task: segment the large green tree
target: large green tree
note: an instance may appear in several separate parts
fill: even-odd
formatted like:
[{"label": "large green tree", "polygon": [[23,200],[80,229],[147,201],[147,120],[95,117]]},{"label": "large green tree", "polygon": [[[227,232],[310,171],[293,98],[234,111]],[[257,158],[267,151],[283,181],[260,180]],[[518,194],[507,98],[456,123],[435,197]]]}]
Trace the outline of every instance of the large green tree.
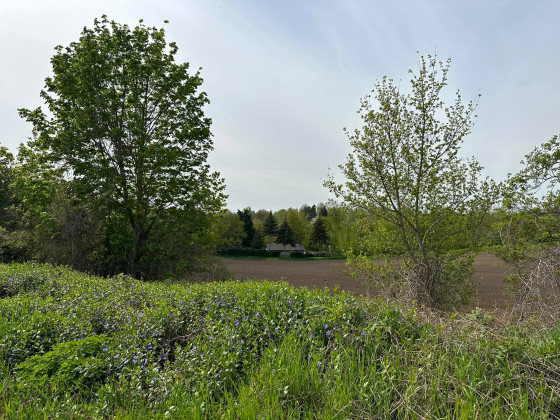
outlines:
[{"label": "large green tree", "polygon": [[265,220],[264,219],[263,228],[263,234],[267,236],[268,236],[268,244],[272,243],[272,236],[276,235],[278,227],[277,221],[276,220],[272,212],[273,211],[269,211]]},{"label": "large green tree", "polygon": [[289,208],[286,212],[287,221],[294,233],[294,239],[296,243],[305,245],[309,236],[310,225],[305,216],[304,212],[296,208]]},{"label": "large green tree", "polygon": [[237,214],[239,218],[243,224],[244,236],[242,242],[242,246],[247,247],[251,247],[254,236],[256,231],[253,224],[252,217],[253,212],[250,207],[248,207],[242,210],[237,210]]},{"label": "large green tree", "polygon": [[323,245],[329,240],[329,236],[325,225],[324,220],[321,216],[317,217],[312,226],[309,242],[312,244],[317,244],[319,247],[320,252]]},{"label": "large green tree", "polygon": [[[468,260],[458,260],[455,256],[446,253],[452,240],[458,236],[463,237],[465,246],[469,247],[469,235],[479,226],[495,197],[495,191],[491,182],[481,177],[481,167],[475,159],[463,160],[459,155],[460,148],[466,135],[470,133],[474,119],[475,102],[464,104],[459,92],[451,105],[445,105],[442,99],[442,90],[446,85],[450,61],[442,63],[430,56],[420,57],[417,74],[412,73],[410,94],[403,93],[398,84],[386,77],[376,84],[371,95],[362,100],[360,112],[364,128],[348,133],[352,152],[340,167],[347,180],[343,185],[337,184],[332,177],[324,184],[347,203],[370,214],[373,219],[381,219],[394,226],[401,253],[405,256],[406,275],[393,278],[406,278],[410,297],[425,305],[442,308],[466,303],[472,290]],[[386,240],[380,235],[377,240]]]},{"label": "large green tree", "polygon": [[276,242],[283,245],[285,251],[285,246],[288,244],[295,246],[295,238],[294,233],[288,223],[285,217],[283,221],[280,225],[277,230]]},{"label": "large green tree", "polygon": [[37,137],[32,146],[45,154],[71,178],[77,196],[104,210],[109,244],[107,248],[111,260],[116,261],[115,270],[123,270],[133,275],[148,276],[155,257],[159,261],[185,254],[174,249],[161,249],[161,245],[176,246],[181,242],[165,236],[180,225],[182,232],[193,231],[206,224],[204,217],[222,208],[224,184],[218,173],[210,170],[207,160],[212,144],[210,128],[211,120],[204,115],[203,106],[209,102],[206,94],[200,90],[202,82],[199,71],[190,75],[188,63],[178,63],[174,60],[178,50],[176,43],[166,43],[164,30],[144,26],[141,20],[135,28],[109,21],[105,16],[94,22],[93,28],[84,28],[79,40],[65,47],[58,46],[51,61],[53,76],[47,78],[41,95],[48,109],[20,110],[20,115],[32,123]]}]

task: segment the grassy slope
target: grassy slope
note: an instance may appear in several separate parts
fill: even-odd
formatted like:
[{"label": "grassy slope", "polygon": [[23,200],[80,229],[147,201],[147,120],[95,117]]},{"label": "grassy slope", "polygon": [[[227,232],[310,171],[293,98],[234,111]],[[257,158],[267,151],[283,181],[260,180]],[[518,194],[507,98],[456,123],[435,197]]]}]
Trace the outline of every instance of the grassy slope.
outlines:
[{"label": "grassy slope", "polygon": [[430,323],[420,320],[412,310],[406,313],[380,302],[359,301],[347,294],[332,296],[326,292],[292,288],[284,283],[223,283],[180,285],[142,283],[124,276],[104,279],[45,265],[0,265],[0,404],[0,415],[7,418],[81,417],[154,418],[459,418],[536,418],[560,416],[560,328],[495,328],[493,318],[480,312]]}]

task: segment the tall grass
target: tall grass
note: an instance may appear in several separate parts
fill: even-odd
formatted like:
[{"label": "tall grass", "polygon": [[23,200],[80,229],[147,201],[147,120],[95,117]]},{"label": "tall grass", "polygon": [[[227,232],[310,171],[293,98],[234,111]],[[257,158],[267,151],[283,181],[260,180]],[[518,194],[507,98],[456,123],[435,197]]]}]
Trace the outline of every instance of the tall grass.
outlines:
[{"label": "tall grass", "polygon": [[434,418],[560,418],[560,326],[498,326],[492,316],[477,310],[467,316],[443,316],[433,320],[379,301],[358,300],[349,294],[332,295],[327,291],[295,289],[284,283],[235,282],[177,285],[145,283],[123,276],[105,279],[46,265],[0,265],[0,415],[4,418],[199,418],[261,419]]}]

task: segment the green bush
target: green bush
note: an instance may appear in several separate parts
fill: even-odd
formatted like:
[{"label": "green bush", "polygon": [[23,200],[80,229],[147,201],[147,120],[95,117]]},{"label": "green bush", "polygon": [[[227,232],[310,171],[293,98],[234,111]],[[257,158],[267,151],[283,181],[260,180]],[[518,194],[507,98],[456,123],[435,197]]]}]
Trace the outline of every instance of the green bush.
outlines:
[{"label": "green bush", "polygon": [[219,255],[224,256],[232,256],[255,257],[265,257],[263,258],[272,257],[280,257],[280,251],[268,251],[264,249],[242,248],[231,248],[229,249],[223,250],[219,252]]}]

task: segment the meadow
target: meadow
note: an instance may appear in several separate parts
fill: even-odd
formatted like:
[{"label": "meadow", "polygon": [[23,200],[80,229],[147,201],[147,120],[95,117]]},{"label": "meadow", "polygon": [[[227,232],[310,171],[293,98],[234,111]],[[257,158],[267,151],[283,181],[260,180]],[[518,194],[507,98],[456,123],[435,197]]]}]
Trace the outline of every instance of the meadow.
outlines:
[{"label": "meadow", "polygon": [[0,266],[0,416],[7,419],[80,418],[227,418],[235,419],[460,418],[560,418],[560,326],[538,324],[506,325],[480,309],[465,315],[428,312],[413,308],[403,309],[378,300],[364,299],[345,293],[292,287],[282,282],[229,282],[198,284],[145,283],[126,276],[100,278],[63,268],[29,263]]}]

